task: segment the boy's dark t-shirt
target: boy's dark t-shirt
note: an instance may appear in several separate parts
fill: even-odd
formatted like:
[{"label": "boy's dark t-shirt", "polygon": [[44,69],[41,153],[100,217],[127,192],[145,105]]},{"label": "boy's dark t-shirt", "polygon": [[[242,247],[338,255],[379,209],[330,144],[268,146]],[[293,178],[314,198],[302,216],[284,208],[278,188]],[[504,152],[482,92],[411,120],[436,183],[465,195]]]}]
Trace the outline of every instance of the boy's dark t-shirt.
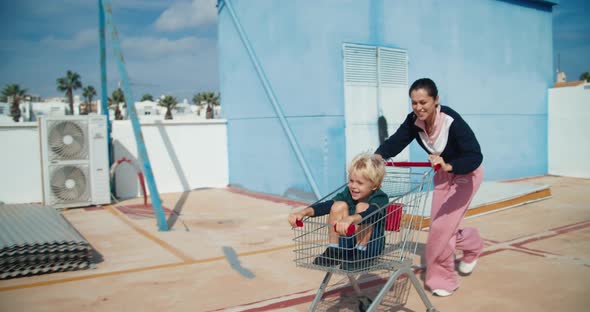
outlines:
[{"label": "boy's dark t-shirt", "polygon": [[[369,203],[369,208],[363,212],[359,213],[363,219],[359,224],[369,224],[373,225],[373,231],[367,249],[369,256],[378,256],[383,250],[385,242],[384,231],[384,221],[385,209],[379,209],[389,204],[389,199],[386,193],[378,188],[366,201],[360,201]],[[330,200],[324,201],[311,206],[314,210],[314,217],[322,216],[329,213],[331,208],[335,201],[342,201],[346,202],[349,208],[349,214],[351,215],[355,213],[357,201],[353,200],[348,187],[345,187],[341,192],[337,194]],[[341,237],[339,244],[341,247],[350,248],[354,247],[357,243],[345,237]],[[367,218],[370,214],[372,216]],[[372,214],[377,211],[377,213]]]},{"label": "boy's dark t-shirt", "polygon": [[[361,202],[365,202],[369,204],[369,208],[363,212],[359,213],[363,219],[364,218],[380,208],[386,205],[389,200],[387,195],[381,189],[377,189],[367,200]],[[356,206],[360,201],[355,201],[350,193],[349,188],[345,187],[343,191],[335,195],[333,199],[335,201],[343,201],[347,203],[349,208],[349,214],[351,215],[355,214]]]},{"label": "boy's dark t-shirt", "polygon": [[[356,205],[360,202],[354,200],[351,195],[348,186],[338,193],[330,200],[313,205],[314,212],[314,216],[321,216],[329,213],[334,201],[342,201],[346,202],[349,208],[349,215],[352,215],[356,213]],[[365,202],[369,204],[369,208],[363,212],[359,213],[359,214],[363,219],[360,224],[371,223],[366,217],[388,204],[389,200],[388,195],[378,188],[367,200],[359,201],[361,202]]]}]

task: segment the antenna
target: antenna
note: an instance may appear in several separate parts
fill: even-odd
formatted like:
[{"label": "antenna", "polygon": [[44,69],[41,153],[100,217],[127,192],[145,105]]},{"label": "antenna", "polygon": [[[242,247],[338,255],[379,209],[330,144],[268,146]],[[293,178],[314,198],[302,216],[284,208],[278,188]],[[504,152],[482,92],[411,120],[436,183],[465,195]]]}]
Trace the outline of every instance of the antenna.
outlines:
[{"label": "antenna", "polygon": [[556,82],[561,83],[563,83],[567,81],[567,77],[565,73],[561,71],[560,60],[560,53],[558,53],[557,68]]}]

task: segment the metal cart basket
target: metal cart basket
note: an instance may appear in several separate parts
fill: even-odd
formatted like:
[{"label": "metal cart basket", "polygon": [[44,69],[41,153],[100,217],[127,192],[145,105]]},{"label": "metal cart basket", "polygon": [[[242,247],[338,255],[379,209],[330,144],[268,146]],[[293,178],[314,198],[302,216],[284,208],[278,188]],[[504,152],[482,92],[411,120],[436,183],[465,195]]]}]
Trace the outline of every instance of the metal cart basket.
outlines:
[{"label": "metal cart basket", "polygon": [[[295,254],[296,266],[327,272],[308,311],[314,311],[319,303],[333,274],[339,274],[347,276],[359,300],[359,310],[364,311],[374,311],[394,285],[399,277],[406,275],[414,286],[426,307],[428,312],[436,311],[426,295],[422,286],[412,270],[412,262],[418,246],[418,235],[421,230],[427,195],[430,190],[434,170],[415,167],[430,167],[430,163],[398,163],[386,162],[386,173],[381,189],[389,196],[389,203],[363,219],[363,226],[350,226],[348,236],[339,237],[339,253],[334,255],[322,254],[329,245],[329,228],[334,225],[328,223],[328,215],[306,218],[294,228]],[[355,276],[375,271],[385,271],[388,278],[376,297],[372,300],[363,295],[358,282]],[[370,235],[366,256],[361,258],[354,252],[356,239],[364,235]],[[316,203],[328,200],[337,192],[341,191],[347,185],[342,186]]]}]

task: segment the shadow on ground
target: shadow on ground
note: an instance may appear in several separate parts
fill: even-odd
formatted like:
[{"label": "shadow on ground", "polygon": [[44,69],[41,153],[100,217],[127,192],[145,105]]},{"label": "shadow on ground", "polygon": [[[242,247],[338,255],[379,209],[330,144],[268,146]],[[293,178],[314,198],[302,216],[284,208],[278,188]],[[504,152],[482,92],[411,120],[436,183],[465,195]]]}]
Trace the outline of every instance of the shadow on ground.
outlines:
[{"label": "shadow on ground", "polygon": [[[341,277],[341,282],[338,281],[339,289],[329,289],[323,299],[318,305],[316,311],[336,312],[339,311],[361,311],[362,299],[358,297],[350,286],[346,277]],[[402,275],[386,294],[382,302],[378,307],[378,311],[399,311],[410,312],[415,311],[405,307],[411,291],[415,291],[409,279]],[[375,298],[382,289],[392,273],[388,271],[382,271],[384,272],[365,274],[360,277],[360,283],[364,281],[378,280],[382,280],[383,282],[371,287],[363,288],[361,284],[361,290],[363,294],[371,300]],[[341,287],[346,287],[343,292],[338,291]]]}]

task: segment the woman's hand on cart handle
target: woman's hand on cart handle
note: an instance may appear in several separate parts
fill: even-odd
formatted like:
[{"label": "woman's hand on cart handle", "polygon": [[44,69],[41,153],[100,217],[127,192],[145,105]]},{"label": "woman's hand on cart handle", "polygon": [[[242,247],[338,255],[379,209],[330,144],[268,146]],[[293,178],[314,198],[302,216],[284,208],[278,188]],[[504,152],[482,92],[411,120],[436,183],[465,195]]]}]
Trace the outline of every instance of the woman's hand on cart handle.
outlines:
[{"label": "woman's hand on cart handle", "polygon": [[432,154],[427,157],[435,171],[437,171],[441,169],[445,171],[452,171],[452,165],[446,163],[442,157],[438,155],[436,155]]}]

